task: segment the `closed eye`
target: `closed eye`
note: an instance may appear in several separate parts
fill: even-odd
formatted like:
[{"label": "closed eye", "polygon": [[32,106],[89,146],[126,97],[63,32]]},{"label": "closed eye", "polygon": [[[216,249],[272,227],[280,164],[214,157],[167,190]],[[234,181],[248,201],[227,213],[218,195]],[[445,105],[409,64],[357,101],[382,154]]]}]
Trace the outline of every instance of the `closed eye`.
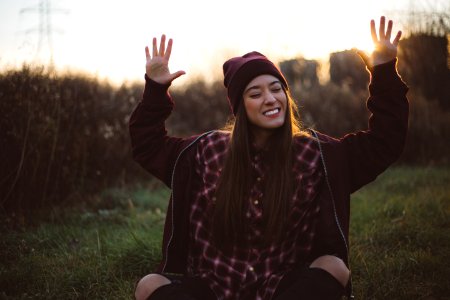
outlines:
[{"label": "closed eye", "polygon": [[271,89],[273,91],[271,92],[276,92],[277,93],[281,91],[283,89],[280,87],[276,87]]}]

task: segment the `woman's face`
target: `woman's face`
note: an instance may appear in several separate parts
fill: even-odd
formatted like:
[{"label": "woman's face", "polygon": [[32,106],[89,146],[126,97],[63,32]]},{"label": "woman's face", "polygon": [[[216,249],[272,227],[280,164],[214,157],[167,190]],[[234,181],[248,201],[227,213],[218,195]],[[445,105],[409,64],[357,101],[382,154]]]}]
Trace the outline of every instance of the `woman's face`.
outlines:
[{"label": "woman's face", "polygon": [[249,120],[252,125],[258,129],[269,130],[275,129],[284,125],[287,106],[287,97],[280,81],[277,77],[270,75],[261,75],[254,78],[246,87],[243,94],[244,106]]}]

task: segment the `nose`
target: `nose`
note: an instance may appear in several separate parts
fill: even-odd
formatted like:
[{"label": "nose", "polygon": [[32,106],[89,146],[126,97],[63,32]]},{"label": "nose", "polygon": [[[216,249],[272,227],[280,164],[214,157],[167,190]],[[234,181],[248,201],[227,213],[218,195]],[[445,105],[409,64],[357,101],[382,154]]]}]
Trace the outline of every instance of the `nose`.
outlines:
[{"label": "nose", "polygon": [[274,104],[276,101],[276,97],[270,92],[266,92],[264,96],[264,103],[268,105]]}]

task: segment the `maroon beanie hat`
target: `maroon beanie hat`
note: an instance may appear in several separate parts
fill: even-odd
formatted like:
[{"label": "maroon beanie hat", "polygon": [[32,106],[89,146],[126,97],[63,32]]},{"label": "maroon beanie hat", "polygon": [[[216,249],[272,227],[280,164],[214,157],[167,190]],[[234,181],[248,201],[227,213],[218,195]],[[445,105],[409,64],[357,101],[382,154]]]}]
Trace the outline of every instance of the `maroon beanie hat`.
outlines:
[{"label": "maroon beanie hat", "polygon": [[287,87],[287,82],[279,69],[265,56],[258,52],[254,51],[241,56],[232,58],[226,61],[223,66],[224,80],[224,84],[227,89],[228,100],[234,115],[236,115],[241,101],[242,103],[242,93],[249,82],[259,75],[267,74],[272,75],[278,78],[286,89]]}]

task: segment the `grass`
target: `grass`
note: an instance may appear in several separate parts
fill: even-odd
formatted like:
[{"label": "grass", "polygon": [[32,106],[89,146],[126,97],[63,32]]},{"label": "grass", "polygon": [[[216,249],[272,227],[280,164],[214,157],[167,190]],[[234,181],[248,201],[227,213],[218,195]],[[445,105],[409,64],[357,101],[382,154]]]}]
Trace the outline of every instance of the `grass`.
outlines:
[{"label": "grass", "polygon": [[163,210],[169,193],[165,188],[152,193],[142,188],[133,191],[120,190],[116,189],[107,191],[92,201],[89,210],[83,208],[55,209],[46,216],[39,216],[39,223],[23,225],[21,219],[4,218],[2,224],[5,233],[0,242],[0,299],[132,299],[134,282],[144,274],[151,272],[160,258],[160,249],[164,216]]},{"label": "grass", "polygon": [[[32,220],[25,220],[16,216],[1,216],[2,238],[0,242],[0,299],[132,299],[135,281],[155,267],[160,257],[160,248],[165,206],[170,191],[160,188],[152,190],[144,187],[130,189],[111,189],[89,200],[89,205],[66,209],[56,208],[50,212],[40,213]],[[450,170],[446,168],[428,167],[396,167],[389,170],[372,183],[353,195],[350,242],[351,246],[351,265],[356,299],[450,299],[450,188]]]},{"label": "grass", "polygon": [[450,170],[446,168],[424,168],[403,167],[391,169],[383,174],[374,182],[353,195],[350,239],[351,249],[351,263],[356,299],[450,299],[450,188]]}]

